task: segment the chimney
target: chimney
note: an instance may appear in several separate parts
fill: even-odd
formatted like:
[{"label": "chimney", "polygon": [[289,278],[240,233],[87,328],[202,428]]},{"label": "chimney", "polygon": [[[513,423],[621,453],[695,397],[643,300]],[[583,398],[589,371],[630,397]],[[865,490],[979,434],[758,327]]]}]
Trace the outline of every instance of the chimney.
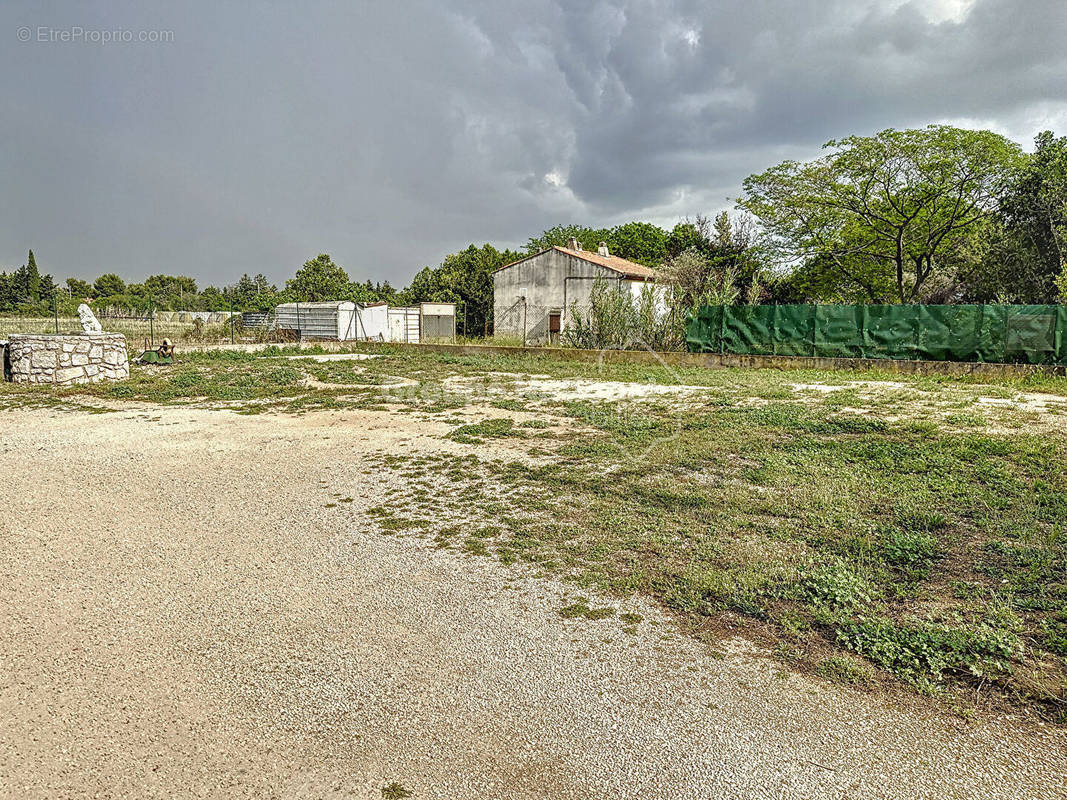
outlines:
[{"label": "chimney", "polygon": [[575,237],[570,237],[568,245],[569,249],[577,251],[582,251],[582,246]]},{"label": "chimney", "polygon": [[607,243],[603,241],[600,241],[598,249],[598,255],[605,257],[609,257],[610,255],[608,248]]}]

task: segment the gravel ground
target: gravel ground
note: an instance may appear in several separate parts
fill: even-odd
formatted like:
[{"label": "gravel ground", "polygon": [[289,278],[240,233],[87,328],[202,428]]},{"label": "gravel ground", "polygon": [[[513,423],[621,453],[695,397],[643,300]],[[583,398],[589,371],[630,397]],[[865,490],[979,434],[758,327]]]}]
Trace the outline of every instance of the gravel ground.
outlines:
[{"label": "gravel ground", "polygon": [[174,797],[381,798],[381,787],[396,780],[419,798],[1054,798],[1067,782],[1067,751],[1063,732],[1003,716],[963,723],[918,698],[871,695],[786,672],[743,640],[724,641],[716,653],[677,632],[656,609],[635,601],[615,605],[646,616],[632,637],[618,620],[565,620],[556,612],[575,596],[560,584],[491,561],[438,550],[424,539],[383,536],[362,512],[380,503],[394,476],[364,475],[364,453],[470,450],[443,438],[445,426],[385,412],[314,413],[301,417],[245,416],[215,411],[146,408],[98,415],[25,410],[0,412],[4,518],[0,525],[0,797]]}]

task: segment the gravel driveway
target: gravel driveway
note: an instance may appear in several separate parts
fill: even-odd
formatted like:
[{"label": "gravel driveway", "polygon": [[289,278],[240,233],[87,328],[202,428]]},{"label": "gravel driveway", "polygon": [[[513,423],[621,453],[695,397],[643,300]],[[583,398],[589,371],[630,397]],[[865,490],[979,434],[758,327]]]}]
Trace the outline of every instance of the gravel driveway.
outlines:
[{"label": "gravel driveway", "polygon": [[1061,797],[1067,774],[1064,733],[1004,717],[961,722],[919,698],[876,696],[786,672],[741,639],[723,642],[716,653],[675,631],[664,615],[636,601],[616,605],[646,618],[629,636],[619,620],[563,620],[557,610],[576,596],[571,588],[492,561],[435,549],[429,540],[382,535],[362,512],[382,503],[394,477],[365,473],[364,455],[385,448],[398,452],[470,449],[440,438],[447,428],[406,415],[370,412],[316,413],[301,417],[245,416],[219,411],[147,408],[99,415],[24,410],[0,412],[3,519],[0,523],[0,794],[4,797],[172,797],[382,798],[381,787],[395,781],[420,798],[620,798]]}]

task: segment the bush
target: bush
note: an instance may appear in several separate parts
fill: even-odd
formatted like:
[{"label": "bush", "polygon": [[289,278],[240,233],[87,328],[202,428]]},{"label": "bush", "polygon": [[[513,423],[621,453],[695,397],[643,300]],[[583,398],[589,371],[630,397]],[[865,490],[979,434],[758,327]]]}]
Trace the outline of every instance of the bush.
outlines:
[{"label": "bush", "polygon": [[623,289],[613,283],[598,279],[591,290],[589,311],[584,316],[577,306],[572,306],[569,316],[569,325],[561,334],[562,342],[568,346],[585,349],[648,349],[659,351],[680,349],[684,343],[684,314],[672,303],[666,287],[648,284],[643,287],[640,296],[634,299]]}]

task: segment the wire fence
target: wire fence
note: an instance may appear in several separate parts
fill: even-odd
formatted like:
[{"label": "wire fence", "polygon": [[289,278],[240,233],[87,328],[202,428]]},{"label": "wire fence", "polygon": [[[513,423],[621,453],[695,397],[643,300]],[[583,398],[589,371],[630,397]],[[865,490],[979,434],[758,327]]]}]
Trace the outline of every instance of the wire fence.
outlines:
[{"label": "wire fence", "polygon": [[587,304],[569,304],[565,307],[534,304],[521,300],[511,305],[495,308],[493,324],[494,342],[520,346],[543,345],[557,345],[566,346],[568,342],[567,330],[572,328],[576,317],[587,318],[593,308]]},{"label": "wire fence", "polygon": [[[291,315],[279,320],[274,311],[161,311],[133,311],[128,309],[104,308],[94,310],[104,332],[124,334],[129,348],[155,349],[166,338],[177,346],[269,343],[282,344],[305,340],[341,338],[329,334],[329,325],[316,324],[309,313]],[[455,317],[442,314],[420,314],[417,308],[407,310],[408,324],[402,327],[399,334],[389,326],[376,338],[381,341],[452,342],[456,341]],[[59,334],[80,333],[83,328],[77,315],[57,312],[49,316],[26,314],[0,314],[0,341],[13,334]]]},{"label": "wire fence", "polygon": [[[278,331],[273,324],[273,314],[261,312],[173,312],[169,311],[109,313],[98,311],[97,316],[104,331],[124,334],[131,348],[143,345],[154,348],[165,338],[176,344],[203,344],[281,342],[292,340],[284,331]],[[35,316],[16,314],[0,314],[0,340],[12,334],[63,334],[81,332],[83,328],[77,315],[55,313],[51,316]]]}]

